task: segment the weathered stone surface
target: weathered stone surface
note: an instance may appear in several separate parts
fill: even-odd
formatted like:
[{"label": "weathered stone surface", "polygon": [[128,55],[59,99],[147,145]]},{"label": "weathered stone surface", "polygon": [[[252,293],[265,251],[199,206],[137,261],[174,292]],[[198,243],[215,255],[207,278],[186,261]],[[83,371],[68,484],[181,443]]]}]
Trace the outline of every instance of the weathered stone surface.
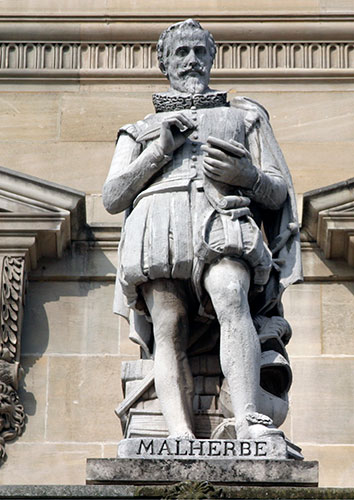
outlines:
[{"label": "weathered stone surface", "polygon": [[[113,294],[114,284],[105,282],[51,282],[33,282],[30,287],[25,311],[23,352],[27,354],[40,354],[45,350],[47,354],[55,353],[60,354],[118,354],[118,318],[112,315],[111,301]],[[63,329],[63,318],[65,318],[68,326]]]},{"label": "weathered stone surface", "polygon": [[354,442],[354,416],[352,402],[354,391],[354,381],[353,377],[354,363],[354,357],[307,357],[293,359],[292,364],[294,376],[293,386],[291,390],[292,408],[292,427],[293,431],[292,440],[296,443],[307,443],[316,444],[345,444]]},{"label": "weathered stone surface", "polygon": [[322,339],[323,347],[323,354],[333,355],[338,354],[354,355],[354,337],[353,333],[354,315],[354,284],[352,282],[339,284],[322,284],[323,337]]},{"label": "weathered stone surface", "polygon": [[286,445],[283,439],[274,437],[255,440],[243,440],[239,441],[230,439],[198,440],[195,439],[191,440],[184,439],[178,440],[170,438],[146,438],[124,439],[118,443],[118,458],[125,458],[166,459],[180,459],[184,460],[197,459],[203,460],[209,458],[217,460],[221,460],[228,459],[232,460],[239,459],[254,460],[277,459],[287,459],[287,454]]},{"label": "weathered stone surface", "polygon": [[58,137],[59,96],[58,94],[48,94],[32,93],[30,97],[25,93],[1,93],[0,122],[0,141],[6,141],[10,140],[19,141],[42,141],[50,139],[54,140]]},{"label": "weathered stone surface", "polygon": [[24,370],[25,375],[20,384],[19,391],[20,400],[24,406],[25,412],[27,416],[25,431],[21,438],[21,442],[39,442],[45,440],[45,420],[47,400],[47,387],[48,359],[45,355],[44,357],[21,355],[21,364]]},{"label": "weathered stone surface", "polygon": [[[292,143],[284,141],[281,145],[284,154],[287,159],[291,159],[290,165],[296,191],[300,193],[328,185],[339,181],[343,181],[353,176],[352,160],[354,153],[354,143],[349,142],[314,143],[296,142]],[[340,162],[337,161],[340,157]]]},{"label": "weathered stone surface", "polygon": [[302,445],[304,454],[308,460],[316,460],[320,463],[319,472],[319,482],[321,486],[325,487],[329,486],[334,487],[353,487],[354,467],[354,445],[348,441],[349,445],[320,445],[306,444]]},{"label": "weathered stone surface", "polygon": [[199,481],[207,479],[211,482],[217,484],[245,484],[282,485],[300,485],[315,486],[318,482],[318,463],[286,460],[220,460],[210,459],[206,460],[156,459],[149,460],[143,459],[87,459],[87,484],[123,484],[127,481],[131,484],[156,484],[160,482],[171,483],[182,481]]},{"label": "weathered stone surface", "polygon": [[[122,400],[119,375],[122,358],[115,356],[103,355],[101,356],[55,356],[50,359],[47,420],[47,440],[59,442],[63,441],[70,442],[111,442],[113,438],[118,440],[121,436],[119,424],[113,410],[116,402]],[[110,407],[113,411],[107,411]]]},{"label": "weathered stone surface", "polygon": [[317,248],[305,246],[302,253],[304,273],[305,278],[310,281],[316,281],[320,280],[333,281],[341,280],[348,281],[354,280],[354,268],[344,261],[325,259],[321,251]]},{"label": "weathered stone surface", "polygon": [[8,445],[8,460],[0,467],[0,484],[4,485],[27,484],[31,485],[48,484],[59,484],[76,485],[85,483],[85,462],[86,458],[94,456],[101,456],[101,446],[97,444],[92,444],[82,443],[79,445],[65,442],[55,443],[34,442],[30,443],[23,443],[20,439],[16,442]]},{"label": "weathered stone surface", "polygon": [[28,143],[8,141],[1,144],[2,154],[1,163],[7,167],[28,174],[90,193],[97,193],[97,187],[103,185],[105,173],[103,169],[97,168],[98,165],[109,164],[113,155],[114,143],[92,142],[38,142],[35,147],[28,148]]},{"label": "weathered stone surface", "polygon": [[[130,13],[134,12],[147,14],[156,11],[161,11],[161,4],[156,0],[152,0],[148,11],[146,3],[142,0],[135,2],[134,8],[123,0],[106,0],[103,4],[97,5],[96,0],[64,0],[59,4],[53,4],[43,0],[32,0],[29,2],[25,0],[18,0],[15,4],[10,0],[3,0],[3,8],[5,12],[21,14],[26,10],[27,14],[47,13],[76,14],[79,12],[84,13],[101,14],[99,15]],[[338,0],[334,6],[331,2],[323,0],[300,0],[294,4],[285,3],[280,0],[275,0],[271,4],[266,0],[258,0],[250,5],[246,0],[242,0],[235,5],[233,0],[225,0],[223,3],[223,11],[228,12],[253,12],[257,13],[261,12],[268,13],[301,13],[305,12],[315,14],[323,14],[331,12],[340,12],[349,13],[351,4],[344,0]],[[218,3],[214,0],[197,0],[192,6],[187,0],[183,0],[177,4],[173,2],[163,5],[162,13],[176,14],[182,11],[189,15],[198,12],[213,14],[217,11]]]},{"label": "weathered stone surface", "polygon": [[107,284],[114,283],[115,279],[117,254],[117,242],[104,241],[96,245],[89,242],[86,241],[82,242],[77,242],[73,244],[71,249],[65,252],[61,260],[56,260],[45,258],[41,258],[41,265],[31,271],[30,279],[34,281],[61,281],[61,278],[66,278],[70,277],[73,281],[79,281],[83,277],[96,281],[103,281]]},{"label": "weathered stone surface", "polygon": [[83,94],[77,95],[74,94],[65,96],[62,101],[61,110],[62,114],[60,138],[62,141],[79,142],[83,141],[87,142],[93,141],[114,142],[119,128],[129,122],[136,122],[143,116],[153,112],[150,92],[106,92],[100,95]]},{"label": "weathered stone surface", "polygon": [[289,344],[288,349],[289,355],[321,355],[321,285],[305,283],[291,287],[284,293],[284,313],[292,328],[292,338]]},{"label": "weathered stone surface", "polygon": [[353,99],[353,92],[331,92],[330,99],[327,92],[304,92],[298,91],[288,92],[290,91],[272,93],[268,92],[247,92],[248,96],[263,104],[270,112],[271,121],[277,138],[280,143],[291,142],[299,143],[304,142],[315,143],[352,141],[354,132],[353,118],[349,109]]},{"label": "weathered stone surface", "polygon": [[124,213],[113,215],[109,214],[103,207],[102,198],[102,194],[88,194],[86,197],[86,215],[87,223],[91,225],[92,224],[102,223],[111,224],[122,224],[124,217]]},{"label": "weathered stone surface", "polygon": [[[148,359],[153,353],[155,386],[170,436],[194,438],[194,409],[218,408],[213,396],[218,396],[220,381],[208,379],[211,392],[207,391],[204,378],[198,374],[194,379],[187,359],[187,347],[206,354],[215,347],[218,334],[217,327],[212,322],[204,327],[203,336],[195,326],[203,287],[208,292],[220,329],[220,355],[229,389],[221,405],[235,420],[233,426],[239,439],[256,439],[269,434],[269,427],[279,426],[284,422],[288,408],[287,395],[291,382],[291,371],[283,342],[290,336],[289,325],[281,316],[280,308],[269,319],[260,311],[269,310],[269,293],[255,297],[246,293],[254,285],[266,287],[271,271],[271,253],[282,262],[277,278],[285,288],[301,278],[299,236],[294,191],[290,175],[263,108],[248,98],[236,97],[229,107],[226,94],[209,88],[210,73],[217,48],[212,36],[196,20],[190,19],[171,26],[161,33],[157,46],[158,66],[169,81],[170,90],[152,95],[155,113],[125,128],[118,137],[112,162],[102,193],[103,204],[109,213],[114,214],[132,207],[123,227],[119,250],[120,262],[113,311],[127,318],[130,314],[136,323],[135,339]],[[125,399],[117,412],[128,437],[127,418],[130,409],[144,393],[144,381],[134,389],[130,383]],[[270,229],[274,234],[274,241],[267,244],[248,207],[252,199],[261,218],[265,208],[276,211],[276,225],[264,216],[265,233]],[[258,384],[278,389],[263,396]],[[134,309],[129,312],[126,304],[146,314],[138,318]],[[225,257],[240,257],[246,265]],[[282,385],[274,374],[281,372]],[[137,435],[144,435],[143,430],[136,427]],[[249,314],[254,306],[256,319]],[[243,130],[248,130],[247,141]]]},{"label": "weathered stone surface", "polygon": [[[0,486],[0,498],[15,499],[19,498],[44,499],[48,498],[62,500],[69,498],[81,498],[88,499],[101,498],[109,499],[138,497],[145,498],[162,498],[176,493],[176,485],[148,486],[137,487],[133,485],[74,485],[58,486],[44,485],[42,486]],[[222,486],[213,490],[222,492],[223,498],[238,499],[245,499],[256,498],[260,500],[272,499],[283,500],[324,499],[349,499],[354,498],[354,488],[348,488],[288,487],[281,487],[267,486],[266,488],[257,486]],[[197,492],[201,482],[193,483],[187,482],[182,484],[177,482],[178,491],[185,491],[188,487],[191,492],[195,487]],[[206,482],[212,491],[212,484]]]}]

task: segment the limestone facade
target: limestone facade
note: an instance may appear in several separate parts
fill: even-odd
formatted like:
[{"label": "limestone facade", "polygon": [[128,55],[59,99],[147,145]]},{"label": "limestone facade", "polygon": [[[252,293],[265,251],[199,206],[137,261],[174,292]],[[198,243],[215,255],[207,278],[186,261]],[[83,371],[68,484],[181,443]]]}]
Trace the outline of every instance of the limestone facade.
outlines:
[{"label": "limestone facade", "polygon": [[[210,0],[170,2],[161,13],[159,1],[137,2],[83,0],[52,2],[41,0],[1,0],[0,5],[0,132],[1,152],[0,191],[0,256],[22,257],[26,263],[27,290],[21,339],[21,364],[25,373],[19,388],[19,396],[28,418],[22,437],[6,445],[8,459],[0,469],[1,484],[84,484],[86,458],[115,457],[122,430],[113,410],[121,400],[120,363],[138,358],[138,348],[128,340],[128,326],[112,314],[117,245],[122,217],[105,214],[100,194],[111,160],[118,128],[153,112],[150,93],[167,88],[156,67],[154,43],[160,31],[173,22],[193,15],[215,35],[219,53],[212,74],[212,86],[233,95],[247,95],[267,107],[275,133],[290,167],[304,217],[303,240],[304,283],[290,288],[285,294],[285,312],[294,332],[289,348],[294,375],[290,412],[283,428],[291,440],[302,447],[306,460],[320,460],[320,486],[354,486],[354,430],[353,401],[354,342],[352,333],[354,302],[353,212],[354,188],[348,180],[353,176],[354,124],[352,109],[354,94],[354,9],[350,2],[319,0],[292,2],[258,0],[254,3]],[[335,183],[343,183],[333,189],[318,190]]]}]

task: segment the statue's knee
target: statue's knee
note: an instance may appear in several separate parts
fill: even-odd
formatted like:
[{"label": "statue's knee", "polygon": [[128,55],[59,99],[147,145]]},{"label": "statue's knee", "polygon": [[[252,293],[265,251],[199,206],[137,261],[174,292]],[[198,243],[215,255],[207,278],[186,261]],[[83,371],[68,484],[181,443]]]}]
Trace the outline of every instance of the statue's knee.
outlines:
[{"label": "statue's knee", "polygon": [[160,346],[164,345],[168,345],[174,348],[179,349],[184,348],[185,340],[187,336],[188,324],[188,317],[184,308],[171,308],[173,309],[166,308],[160,312],[157,319],[154,320],[153,327],[155,340]]},{"label": "statue's knee", "polygon": [[223,292],[223,296],[225,301],[229,307],[238,308],[242,308],[246,304],[248,304],[248,290],[240,280],[229,280],[229,282],[226,282],[224,288]]}]

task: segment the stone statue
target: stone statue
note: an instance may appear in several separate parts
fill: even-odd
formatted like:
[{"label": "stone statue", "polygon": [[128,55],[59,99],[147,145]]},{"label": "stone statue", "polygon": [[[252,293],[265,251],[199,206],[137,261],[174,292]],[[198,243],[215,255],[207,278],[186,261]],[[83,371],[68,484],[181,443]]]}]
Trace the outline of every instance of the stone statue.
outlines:
[{"label": "stone statue", "polygon": [[[108,211],[113,214],[126,210],[126,216],[120,247],[114,312],[131,317],[131,338],[140,344],[143,358],[154,360],[155,387],[170,437],[193,439],[195,435],[195,421],[193,407],[194,385],[188,357],[194,348],[195,355],[218,349],[224,382],[221,390],[225,417],[233,417],[231,421],[238,439],[257,439],[264,436],[283,436],[277,426],[286,418],[275,402],[280,393],[286,393],[292,379],[284,346],[290,338],[291,330],[282,313],[281,296],[286,286],[301,279],[300,247],[294,193],[290,175],[271,128],[266,110],[251,99],[240,97],[229,103],[225,92],[210,89],[208,83],[216,48],[212,35],[197,22],[191,19],[170,26],[161,34],[157,47],[159,66],[171,85],[167,92],[152,95],[156,113],[120,129],[112,163],[103,191],[103,202]],[[268,362],[264,381],[260,380],[262,354],[271,352],[282,358],[282,375],[273,377],[277,363]]]}]

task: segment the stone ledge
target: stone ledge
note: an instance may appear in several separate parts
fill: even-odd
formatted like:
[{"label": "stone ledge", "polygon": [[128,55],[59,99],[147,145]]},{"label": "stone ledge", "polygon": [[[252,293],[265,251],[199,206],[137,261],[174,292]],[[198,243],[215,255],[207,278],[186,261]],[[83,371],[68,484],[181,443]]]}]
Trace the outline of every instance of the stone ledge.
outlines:
[{"label": "stone ledge", "polygon": [[86,484],[132,484],[136,485],[163,484],[171,484],[183,481],[205,481],[206,477],[214,485],[261,485],[318,486],[318,461],[270,460],[216,460],[210,459],[206,460],[154,459],[122,459],[87,459]]},{"label": "stone ledge", "polygon": [[[77,498],[86,499],[104,498],[108,499],[123,498],[161,498],[169,493],[175,486],[144,486],[138,487],[134,486],[90,485],[48,485],[38,486],[27,485],[15,486],[0,486],[0,499],[54,499],[58,500],[63,499],[73,499]],[[225,486],[221,487],[225,498],[236,499],[257,499],[261,500],[270,499],[285,500],[316,499],[320,500],[327,499],[354,499],[354,488],[331,488],[301,487],[261,487],[249,486],[233,487]]]}]

